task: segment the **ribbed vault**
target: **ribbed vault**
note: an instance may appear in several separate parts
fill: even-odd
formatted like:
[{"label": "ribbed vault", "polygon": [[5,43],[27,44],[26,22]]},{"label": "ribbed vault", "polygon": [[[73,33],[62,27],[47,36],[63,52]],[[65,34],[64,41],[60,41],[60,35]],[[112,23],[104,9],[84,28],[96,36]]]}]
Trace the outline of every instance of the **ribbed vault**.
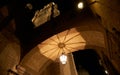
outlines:
[{"label": "ribbed vault", "polygon": [[[62,53],[58,53],[60,49],[59,48],[57,52],[57,49],[53,51],[52,52],[52,47],[51,49],[49,45],[49,47],[47,46],[49,43],[52,44],[50,40],[50,39],[54,37],[53,41],[54,40],[56,40],[55,37],[57,35],[59,36],[59,39],[63,39],[63,36],[65,39],[64,33],[69,31],[67,30],[66,30],[62,32],[55,35],[51,37],[39,44],[28,53],[24,58],[21,63],[21,65],[25,67],[28,71],[32,73],[37,74],[41,73],[51,62],[56,60],[59,56]],[[71,49],[69,50],[71,51],[67,51],[65,52],[68,53],[73,52],[79,50],[92,49],[99,50],[103,49],[103,51],[106,47],[105,46],[104,33],[100,31],[92,30],[80,31],[80,27],[76,27],[78,28],[71,28],[71,30],[73,30],[71,33],[67,34],[66,39],[68,35],[69,36],[68,38],[72,35],[78,34],[79,32],[79,37],[74,39],[70,39],[74,42],[75,41],[76,43],[75,39],[80,42],[84,42],[79,44],[78,45]],[[42,49],[43,46],[39,46],[41,45],[46,41],[48,41],[48,44]],[[43,49],[49,50],[44,52],[45,51]],[[43,54],[42,52],[43,50]]]}]

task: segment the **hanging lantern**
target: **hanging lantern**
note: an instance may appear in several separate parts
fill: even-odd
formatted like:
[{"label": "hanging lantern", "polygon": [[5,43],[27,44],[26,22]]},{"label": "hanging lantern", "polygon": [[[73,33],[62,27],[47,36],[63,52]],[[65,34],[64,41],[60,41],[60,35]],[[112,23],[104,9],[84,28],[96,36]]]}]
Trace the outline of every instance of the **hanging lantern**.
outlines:
[{"label": "hanging lantern", "polygon": [[66,64],[67,60],[67,56],[64,54],[63,53],[60,57],[60,61],[62,64]]}]

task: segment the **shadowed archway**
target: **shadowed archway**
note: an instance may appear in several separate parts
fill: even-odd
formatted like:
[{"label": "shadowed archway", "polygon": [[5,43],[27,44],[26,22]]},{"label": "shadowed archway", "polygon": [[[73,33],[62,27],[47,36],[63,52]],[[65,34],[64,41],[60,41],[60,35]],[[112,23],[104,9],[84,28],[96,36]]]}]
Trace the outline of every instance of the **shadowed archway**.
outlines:
[{"label": "shadowed archway", "polygon": [[105,72],[105,70],[103,66],[101,65],[99,61],[100,61],[100,56],[96,53],[94,49],[86,49],[84,50],[80,50],[76,52],[73,52],[74,59],[76,66],[77,72],[78,70],[78,75],[81,74],[79,75],[83,75],[83,73],[89,73],[86,75],[107,75]]}]

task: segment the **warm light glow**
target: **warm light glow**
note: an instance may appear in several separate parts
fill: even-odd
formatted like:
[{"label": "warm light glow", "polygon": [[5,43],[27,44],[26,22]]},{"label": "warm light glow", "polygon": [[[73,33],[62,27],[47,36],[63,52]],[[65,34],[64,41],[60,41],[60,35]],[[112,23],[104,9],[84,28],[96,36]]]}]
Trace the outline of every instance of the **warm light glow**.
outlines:
[{"label": "warm light glow", "polygon": [[62,64],[66,64],[67,60],[67,56],[64,54],[63,53],[60,57],[60,60]]},{"label": "warm light glow", "polygon": [[78,4],[78,8],[81,9],[83,9],[84,5],[83,7],[83,2],[79,2]]},{"label": "warm light glow", "polygon": [[105,70],[105,73],[108,74],[108,72],[109,71]]}]

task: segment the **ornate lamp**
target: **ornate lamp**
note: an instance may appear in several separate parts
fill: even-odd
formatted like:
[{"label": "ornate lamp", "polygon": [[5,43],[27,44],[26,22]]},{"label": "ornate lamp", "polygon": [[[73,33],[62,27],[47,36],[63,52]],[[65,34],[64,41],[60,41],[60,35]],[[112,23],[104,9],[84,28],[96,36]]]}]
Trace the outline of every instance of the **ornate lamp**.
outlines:
[{"label": "ornate lamp", "polygon": [[62,54],[60,57],[60,61],[62,64],[66,64],[67,60],[67,56],[63,53]]},{"label": "ornate lamp", "polygon": [[59,42],[58,47],[62,49],[63,51],[60,57],[60,61],[62,64],[66,64],[67,60],[67,54],[66,56],[65,52],[63,48],[65,47],[65,44],[64,43],[60,43]]}]

